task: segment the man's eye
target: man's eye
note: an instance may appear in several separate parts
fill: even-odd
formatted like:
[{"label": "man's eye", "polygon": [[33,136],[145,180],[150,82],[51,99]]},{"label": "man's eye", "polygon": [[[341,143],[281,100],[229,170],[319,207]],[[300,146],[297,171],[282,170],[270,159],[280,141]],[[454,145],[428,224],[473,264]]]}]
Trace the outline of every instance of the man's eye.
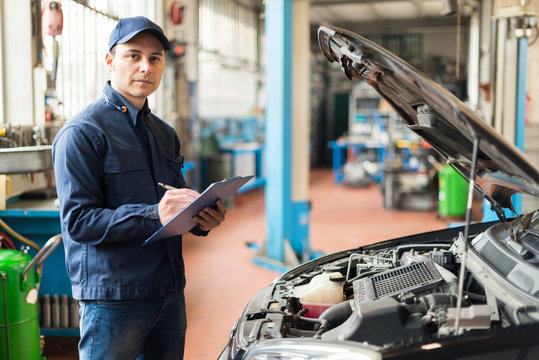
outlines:
[{"label": "man's eye", "polygon": [[153,63],[156,63],[160,61],[160,58],[158,57],[152,57],[151,60]]}]

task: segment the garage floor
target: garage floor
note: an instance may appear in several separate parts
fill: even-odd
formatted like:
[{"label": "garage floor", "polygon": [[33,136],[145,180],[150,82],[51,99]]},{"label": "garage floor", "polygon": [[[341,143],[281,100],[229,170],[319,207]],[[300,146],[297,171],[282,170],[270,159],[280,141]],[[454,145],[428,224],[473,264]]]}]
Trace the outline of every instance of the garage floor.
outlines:
[{"label": "garage floor", "polygon": [[[266,234],[266,227],[263,191],[255,190],[236,197],[226,216],[226,221],[207,237],[201,238],[189,235],[185,236],[183,245],[187,276],[186,298],[187,302],[188,324],[185,360],[213,360],[217,358],[227,341],[230,329],[251,297],[260,289],[272,281],[280,273],[252,263],[256,253],[247,243],[263,244]],[[414,233],[444,228],[448,225],[436,217],[436,211],[404,211],[388,210],[383,207],[383,197],[377,185],[366,188],[355,188],[334,184],[331,169],[313,169],[311,173],[310,199],[312,203],[310,226],[310,245],[312,249],[328,253]],[[48,356],[48,360],[76,359],[76,350],[64,345],[61,356]]]},{"label": "garage floor", "polygon": [[[186,262],[187,282],[186,294],[188,311],[188,327],[185,359],[216,359],[228,339],[229,330],[255,292],[271,282],[279,274],[266,268],[252,264],[256,253],[245,244],[250,242],[263,244],[266,234],[263,191],[253,191],[236,198],[236,206],[229,210],[225,222],[206,238],[184,237],[184,257]],[[393,211],[383,208],[383,197],[377,185],[360,189],[334,184],[331,169],[311,171],[310,198],[312,202],[310,230],[310,244],[312,249],[328,253],[395,237],[443,228],[447,225],[436,217],[436,212]]]}]

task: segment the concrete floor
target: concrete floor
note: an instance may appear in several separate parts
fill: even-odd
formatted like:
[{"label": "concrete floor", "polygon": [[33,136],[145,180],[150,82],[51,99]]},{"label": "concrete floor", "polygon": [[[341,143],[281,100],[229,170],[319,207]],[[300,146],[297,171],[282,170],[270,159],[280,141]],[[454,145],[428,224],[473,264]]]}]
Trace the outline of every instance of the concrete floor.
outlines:
[{"label": "concrete floor", "polygon": [[[206,238],[185,235],[183,247],[187,279],[186,293],[188,324],[185,359],[190,360],[216,359],[227,342],[230,329],[251,297],[259,290],[275,279],[280,274],[272,270],[253,264],[254,252],[246,243],[263,244],[266,234],[266,227],[263,190],[255,190],[236,197],[233,206],[229,208],[225,222]],[[436,217],[436,211],[404,211],[388,210],[383,207],[383,197],[377,185],[366,188],[355,188],[334,184],[331,169],[312,169],[309,198],[312,202],[310,229],[310,244],[312,249],[328,253],[405,235],[444,228],[448,225]],[[76,359],[73,353],[74,349],[64,346],[61,351],[65,355],[60,357],[47,356],[49,360]]]}]

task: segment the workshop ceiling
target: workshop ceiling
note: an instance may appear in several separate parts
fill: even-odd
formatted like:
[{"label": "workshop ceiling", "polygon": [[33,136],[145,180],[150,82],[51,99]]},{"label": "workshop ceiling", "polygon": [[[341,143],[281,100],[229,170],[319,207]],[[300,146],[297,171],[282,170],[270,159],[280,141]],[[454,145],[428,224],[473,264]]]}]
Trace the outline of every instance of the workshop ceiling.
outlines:
[{"label": "workshop ceiling", "polygon": [[312,25],[327,24],[338,26],[355,28],[364,24],[369,26],[373,31],[377,30],[382,33],[385,29],[404,30],[410,26],[446,26],[455,24],[455,13],[457,0],[310,0],[310,17]]}]

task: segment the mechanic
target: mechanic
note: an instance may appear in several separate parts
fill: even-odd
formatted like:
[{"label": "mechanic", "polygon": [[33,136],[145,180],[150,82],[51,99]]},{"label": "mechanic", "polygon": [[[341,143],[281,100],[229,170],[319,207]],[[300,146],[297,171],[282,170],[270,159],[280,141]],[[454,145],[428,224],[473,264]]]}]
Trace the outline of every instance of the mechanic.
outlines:
[{"label": "mechanic", "polygon": [[[79,359],[183,359],[186,322],[184,291],[185,277],[180,235],[142,246],[145,240],[200,194],[188,188],[181,172],[183,158],[180,154],[180,143],[174,129],[149,111],[147,97],[158,88],[165,68],[165,53],[171,45],[160,27],[146,18],[140,16],[120,19],[110,35],[106,64],[112,79],[105,84],[102,96],[67,122],[58,133],[53,144],[53,157],[67,267],[74,299],[79,300],[80,328]],[[190,232],[203,237],[223,221],[226,210],[221,200],[212,207],[206,207],[194,217],[197,224]],[[177,189],[166,190],[158,186],[159,182],[171,185]]]}]

